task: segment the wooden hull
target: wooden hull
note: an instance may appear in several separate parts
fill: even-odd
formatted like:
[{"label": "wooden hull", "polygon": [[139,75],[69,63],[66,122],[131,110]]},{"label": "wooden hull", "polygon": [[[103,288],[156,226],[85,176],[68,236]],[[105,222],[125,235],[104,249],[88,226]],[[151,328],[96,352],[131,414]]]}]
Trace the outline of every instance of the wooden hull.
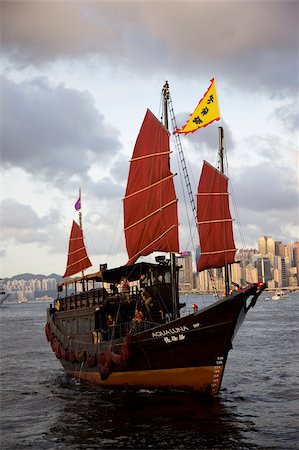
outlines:
[{"label": "wooden hull", "polygon": [[245,290],[231,295],[196,313],[158,326],[145,331],[133,334],[129,339],[120,339],[99,344],[86,344],[69,338],[61,333],[55,323],[57,313],[48,314],[48,327],[52,336],[69,352],[84,352],[85,360],[73,362],[62,356],[55,346],[54,350],[66,372],[74,377],[104,386],[110,386],[153,389],[157,388],[193,390],[213,395],[217,395],[220,389],[224,370],[229,350],[232,348],[232,341],[238,329],[242,323],[249,308],[254,305],[257,297],[257,286],[253,285]]},{"label": "wooden hull", "polygon": [[179,389],[199,391],[214,394],[218,393],[216,387],[220,378],[222,378],[223,367],[208,366],[206,367],[199,367],[155,370],[133,371],[111,373],[108,379],[103,381],[100,376],[99,371],[83,371],[77,372],[70,368],[64,367],[66,371],[70,376],[84,380],[93,383],[109,387],[123,387],[157,389]]}]

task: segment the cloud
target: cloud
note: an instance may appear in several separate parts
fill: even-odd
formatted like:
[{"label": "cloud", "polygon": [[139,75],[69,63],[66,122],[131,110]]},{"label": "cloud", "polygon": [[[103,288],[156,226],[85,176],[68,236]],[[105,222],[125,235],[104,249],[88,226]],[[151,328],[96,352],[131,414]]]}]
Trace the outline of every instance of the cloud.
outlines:
[{"label": "cloud", "polygon": [[38,65],[65,59],[97,58],[101,64],[107,61],[113,65],[149,75],[161,71],[175,71],[191,78],[213,73],[227,79],[245,90],[260,89],[270,89],[272,93],[281,95],[283,91],[295,89],[298,83],[298,49],[297,32],[298,2],[290,1],[270,1],[260,2],[245,1],[239,2],[232,1],[168,2],[38,2],[2,2],[2,47],[5,55],[12,61],[20,65]]},{"label": "cloud", "polygon": [[5,199],[0,203],[1,217],[2,241],[11,241],[16,244],[23,243],[21,244],[37,243],[40,245],[48,245],[50,233],[48,233],[48,229],[53,226],[55,227],[61,217],[59,210],[51,210],[45,215],[41,217],[36,213],[30,205],[21,204],[16,199]]},{"label": "cloud", "polygon": [[292,208],[296,208],[298,200],[298,186],[296,182],[297,175],[295,170],[288,168],[287,173],[283,168],[268,164],[260,163],[259,165],[244,168],[239,170],[237,181],[234,182],[234,189],[241,201],[246,207],[254,211],[258,211],[269,212],[275,210],[279,210],[283,211]]},{"label": "cloud", "polygon": [[271,118],[273,117],[278,123],[282,122],[287,130],[294,132],[299,129],[299,115],[298,111],[299,97],[298,91],[294,93],[295,99],[292,101],[288,101],[283,103],[272,112]]},{"label": "cloud", "polygon": [[104,117],[96,110],[92,97],[88,93],[66,88],[62,85],[51,87],[46,78],[38,78],[18,84],[4,77],[2,81],[3,94],[2,99],[3,118],[2,143],[2,162],[4,167],[19,167],[35,177],[39,177],[52,183],[66,183],[72,176],[87,176],[91,164],[103,166],[108,160],[112,150],[116,156],[121,147],[118,137],[118,131],[104,123]]},{"label": "cloud", "polygon": [[297,174],[295,168],[277,167],[273,164],[259,163],[261,164],[240,169],[238,175],[238,179],[233,181],[232,191],[231,204],[235,204],[235,199],[237,199],[237,205],[238,214],[232,207],[232,215],[236,218],[240,217],[240,225],[245,236],[247,245],[256,246],[257,237],[265,234],[272,235],[275,240],[285,240],[285,236],[294,241],[298,240],[298,191]]}]

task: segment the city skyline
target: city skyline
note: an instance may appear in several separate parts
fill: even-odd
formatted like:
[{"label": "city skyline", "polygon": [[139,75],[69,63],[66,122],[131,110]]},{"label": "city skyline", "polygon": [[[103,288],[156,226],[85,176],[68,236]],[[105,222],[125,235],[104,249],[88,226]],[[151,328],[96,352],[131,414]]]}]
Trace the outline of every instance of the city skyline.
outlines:
[{"label": "city skyline", "polygon": [[[270,289],[299,286],[298,276],[299,268],[299,242],[284,243],[273,239],[272,236],[260,236],[258,239],[258,248],[245,248],[237,251],[237,257],[238,261],[232,265],[231,272],[231,281],[241,285],[250,282],[256,282],[260,281],[265,282]],[[214,277],[214,282],[210,281],[211,275],[206,272],[198,273],[196,269],[197,261],[200,253],[198,246],[194,252],[184,251],[177,255],[177,264],[181,266],[179,274],[179,287],[180,291],[191,291],[195,289],[202,291],[219,290],[223,290],[223,278],[224,274],[222,269],[213,269]],[[26,279],[19,278],[24,274],[14,275],[18,278],[11,277],[6,281],[6,285],[9,290],[17,292],[26,288],[28,292],[43,290],[42,286],[47,286],[50,284],[53,290],[55,283],[61,281],[50,276],[53,275],[62,277],[56,273],[48,276],[39,274],[39,279],[30,278],[36,275],[26,273]]]}]

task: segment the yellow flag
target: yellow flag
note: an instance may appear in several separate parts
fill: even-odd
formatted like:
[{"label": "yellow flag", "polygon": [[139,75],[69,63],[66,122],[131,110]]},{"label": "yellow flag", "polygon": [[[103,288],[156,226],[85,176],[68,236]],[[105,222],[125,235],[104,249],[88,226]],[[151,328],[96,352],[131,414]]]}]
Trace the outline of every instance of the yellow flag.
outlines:
[{"label": "yellow flag", "polygon": [[186,124],[180,129],[175,130],[178,133],[183,133],[185,134],[196,131],[198,129],[206,126],[212,122],[220,119],[220,115],[217,96],[215,83],[215,79],[213,78],[209,87],[204,96],[200,101],[194,111],[190,116],[190,118]]}]

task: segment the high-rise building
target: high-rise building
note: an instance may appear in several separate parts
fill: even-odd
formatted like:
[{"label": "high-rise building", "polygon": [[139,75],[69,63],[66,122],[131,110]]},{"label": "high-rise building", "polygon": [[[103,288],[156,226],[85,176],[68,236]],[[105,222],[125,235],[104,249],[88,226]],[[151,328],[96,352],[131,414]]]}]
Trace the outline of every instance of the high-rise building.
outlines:
[{"label": "high-rise building", "polygon": [[267,237],[265,236],[263,236],[258,239],[258,246],[259,254],[263,256],[265,256],[267,252]]},{"label": "high-rise building", "polygon": [[252,283],[257,283],[258,281],[258,272],[256,266],[255,268],[253,264],[249,264],[246,266],[245,275],[245,279],[243,283],[243,284]]},{"label": "high-rise building", "polygon": [[262,255],[260,256],[273,255],[274,257],[275,253],[275,243],[272,237],[270,236],[263,236],[258,239],[258,245],[259,253]]},{"label": "high-rise building", "polygon": [[193,279],[192,260],[192,256],[191,252],[182,252],[179,257],[176,257],[176,261],[178,265],[178,266],[182,266],[179,272],[179,289],[182,291],[191,291],[193,288]]},{"label": "high-rise building", "polygon": [[282,241],[275,241],[275,255],[278,256],[284,257],[285,255],[285,246]]},{"label": "high-rise building", "polygon": [[294,249],[295,251],[294,243],[288,243],[285,247],[285,256],[289,258],[289,262],[291,268],[292,267],[295,265],[295,254]]},{"label": "high-rise building", "polygon": [[288,285],[288,278],[286,264],[286,260],[284,257],[276,256],[274,258],[274,266],[273,277],[276,283],[275,287],[287,287]]},{"label": "high-rise building", "polygon": [[270,260],[268,257],[260,257],[262,258],[258,258],[256,262],[256,266],[258,274],[258,281],[261,282],[265,283],[267,286],[268,282],[268,281],[272,279],[271,273],[271,269]]},{"label": "high-rise building", "polygon": [[242,269],[240,265],[241,264],[232,264],[231,267],[231,277],[232,281],[240,285],[243,284],[241,280],[242,278]]},{"label": "high-rise building", "polygon": [[200,255],[200,249],[198,245],[195,249],[195,255],[196,269],[196,273],[197,271],[198,262]]}]

